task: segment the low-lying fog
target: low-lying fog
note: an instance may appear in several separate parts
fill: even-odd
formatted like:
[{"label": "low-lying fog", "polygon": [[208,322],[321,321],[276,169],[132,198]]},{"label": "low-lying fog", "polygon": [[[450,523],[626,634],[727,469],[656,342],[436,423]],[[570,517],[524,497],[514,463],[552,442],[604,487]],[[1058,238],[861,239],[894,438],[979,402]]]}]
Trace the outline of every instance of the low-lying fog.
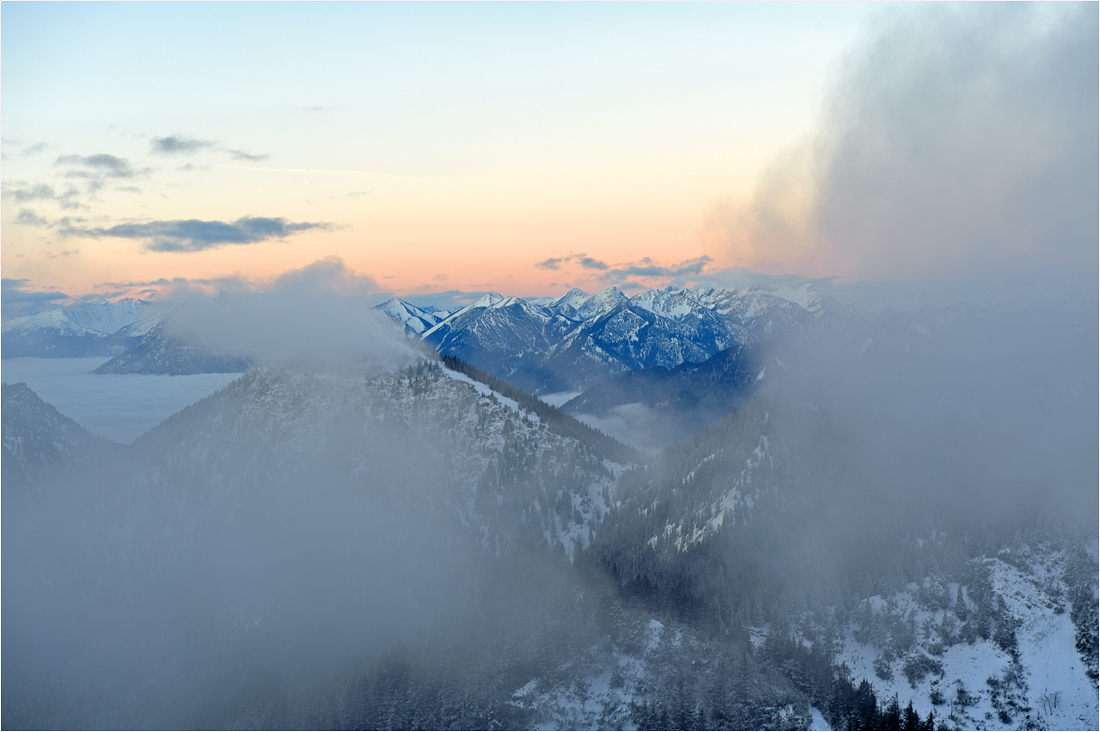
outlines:
[{"label": "low-lying fog", "polygon": [[90,358],[21,358],[0,360],[0,370],[4,383],[12,384],[24,382],[44,400],[95,435],[124,444],[128,444],[172,414],[218,390],[236,378],[240,374],[204,374],[171,376],[136,374],[95,374],[94,370],[110,359],[94,357]]}]

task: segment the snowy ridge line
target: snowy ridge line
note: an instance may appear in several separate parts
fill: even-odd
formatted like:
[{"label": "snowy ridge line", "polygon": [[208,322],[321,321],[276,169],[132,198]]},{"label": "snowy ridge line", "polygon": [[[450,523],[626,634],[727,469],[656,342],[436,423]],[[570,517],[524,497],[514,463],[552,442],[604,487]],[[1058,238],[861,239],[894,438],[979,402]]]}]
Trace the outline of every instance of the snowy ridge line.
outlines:
[{"label": "snowy ridge line", "polygon": [[461,374],[488,387],[500,396],[516,403],[516,408],[525,410],[534,414],[553,431],[563,436],[574,438],[586,445],[602,457],[621,464],[643,464],[648,462],[647,458],[636,450],[593,428],[589,427],[570,415],[486,373],[455,357],[443,355],[441,361],[446,370]]}]

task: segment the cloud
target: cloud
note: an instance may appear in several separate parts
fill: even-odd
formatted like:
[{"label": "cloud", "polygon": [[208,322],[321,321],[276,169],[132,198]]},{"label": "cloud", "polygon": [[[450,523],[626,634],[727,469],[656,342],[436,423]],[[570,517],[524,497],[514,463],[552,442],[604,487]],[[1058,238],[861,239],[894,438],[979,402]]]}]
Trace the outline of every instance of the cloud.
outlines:
[{"label": "cloud", "polygon": [[33,186],[20,185],[16,187],[6,187],[3,191],[3,196],[12,199],[18,203],[48,200],[57,202],[62,209],[73,210],[87,208],[74,199],[80,192],[70,185],[63,194],[58,194],[53,187],[47,184],[38,184]]},{"label": "cloud", "polygon": [[22,279],[1,278],[0,283],[0,303],[5,318],[32,314],[47,304],[60,300],[68,299],[68,295],[55,291],[35,291],[26,289],[30,280]]},{"label": "cloud", "polygon": [[182,172],[205,171],[210,169],[209,166],[197,166],[191,163],[187,163],[177,167],[176,170]]},{"label": "cloud", "polygon": [[727,246],[732,260],[743,266],[830,273],[841,272],[858,279],[963,276],[1047,269],[1098,271],[1100,172],[1098,165],[1098,9],[1096,5],[944,5],[890,7],[848,62],[830,90],[818,129],[807,143],[776,162],[748,201],[717,201],[708,213],[703,230]]},{"label": "cloud", "polygon": [[575,260],[583,269],[600,270],[606,270],[610,267],[605,262],[584,256],[579,259]]},{"label": "cloud", "polygon": [[52,200],[58,197],[52,186],[45,184],[39,184],[26,188],[4,188],[3,195],[11,198],[18,203],[22,203],[37,200]]},{"label": "cloud", "polygon": [[16,218],[16,224],[40,227],[45,227],[49,226],[48,220],[36,214],[35,210],[23,208],[19,212]]},{"label": "cloud", "polygon": [[134,280],[98,283],[95,290],[103,291],[106,287],[121,296],[141,287],[144,295],[154,294],[160,295],[166,292],[176,292],[204,293],[215,290],[236,293],[246,293],[256,291],[259,285],[246,277],[239,275],[209,278],[192,278],[178,277],[149,280]]},{"label": "cloud", "polygon": [[550,258],[535,264],[535,267],[546,270],[561,270],[561,265],[570,260],[567,258]]},{"label": "cloud", "polygon": [[[30,157],[39,154],[44,151],[50,146],[43,142],[37,142],[33,143],[23,140],[15,138],[3,138],[2,143],[7,146],[18,146],[20,149],[15,153],[15,157]],[[3,157],[10,157],[6,152]]]},{"label": "cloud", "polygon": [[78,165],[81,169],[73,169],[66,173],[66,177],[93,178],[107,177],[116,178],[131,178],[135,176],[135,171],[127,160],[110,154],[98,154],[89,156],[69,155],[59,156],[55,163],[59,165]]},{"label": "cloud", "polygon": [[609,265],[602,261],[587,256],[583,253],[578,253],[559,258],[550,258],[537,263],[535,267],[546,270],[559,270],[563,264],[571,262],[575,263],[585,269],[603,271],[609,269]]},{"label": "cloud", "polygon": [[382,289],[373,278],[366,275],[359,275],[349,268],[340,257],[330,256],[314,262],[300,269],[290,271],[280,276],[274,281],[272,291],[283,293],[296,290],[323,291],[345,296],[361,296],[379,293]]},{"label": "cloud", "polygon": [[600,280],[607,283],[622,283],[634,278],[684,278],[697,276],[701,274],[706,266],[714,260],[709,256],[703,255],[698,257],[667,266],[658,264],[649,257],[645,257],[635,263],[620,265],[608,270],[599,276]]},{"label": "cloud", "polygon": [[[696,286],[706,286],[726,289],[765,288],[804,282],[806,278],[792,274],[773,275],[760,273],[738,267],[733,267],[701,274],[696,281]],[[820,281],[828,280],[833,278],[824,278]]]},{"label": "cloud", "polygon": [[354,272],[339,257],[326,257],[299,269],[289,271],[270,281],[249,284],[247,289],[220,293],[220,297],[212,299],[206,293],[189,286],[191,282],[175,286],[166,298],[188,313],[172,325],[187,332],[187,337],[198,345],[219,351],[254,355],[265,361],[295,356],[318,360],[370,357],[386,358],[411,354],[391,324],[370,314],[370,307],[386,298],[374,278]]},{"label": "cloud", "polygon": [[255,162],[261,162],[270,159],[270,155],[266,154],[253,154],[242,150],[232,149],[225,150],[236,160]]},{"label": "cloud", "polygon": [[293,295],[295,291],[324,292],[334,295],[358,297],[379,295],[384,292],[372,277],[355,273],[340,257],[328,256],[298,269],[290,270],[272,279],[254,280],[239,274],[208,278],[191,278],[181,277],[103,282],[96,285],[97,290],[109,289],[123,294],[139,288],[164,295],[168,299],[203,298],[215,291],[237,295],[278,294]]},{"label": "cloud", "polygon": [[128,223],[106,228],[85,228],[67,227],[62,233],[68,236],[82,236],[94,238],[114,238],[142,240],[147,251],[168,252],[196,252],[229,245],[245,245],[271,240],[280,240],[301,232],[311,230],[331,230],[337,227],[329,223],[309,222],[289,222],[282,218],[244,217],[233,222],[190,220],[153,221],[145,223]]},{"label": "cloud", "polygon": [[151,153],[161,155],[187,155],[214,148],[215,142],[187,137],[178,134],[160,138],[154,137],[151,141]]}]

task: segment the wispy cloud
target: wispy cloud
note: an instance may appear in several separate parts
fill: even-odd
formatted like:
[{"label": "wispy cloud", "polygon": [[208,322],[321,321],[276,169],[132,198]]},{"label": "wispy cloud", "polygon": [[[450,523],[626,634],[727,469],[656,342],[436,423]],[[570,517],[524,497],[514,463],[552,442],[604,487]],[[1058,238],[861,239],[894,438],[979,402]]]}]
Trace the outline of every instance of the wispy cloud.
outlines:
[{"label": "wispy cloud", "polygon": [[45,184],[28,185],[24,184],[16,184],[3,189],[3,197],[12,199],[17,203],[26,203],[34,201],[55,201],[62,209],[73,210],[87,208],[74,199],[80,193],[76,188],[70,185],[63,194],[58,194],[52,186]]},{"label": "wispy cloud", "polygon": [[19,149],[13,153],[6,151],[3,153],[4,157],[31,157],[41,153],[50,147],[46,142],[31,142],[15,138],[3,138],[2,143],[7,148],[16,147]]},{"label": "wispy cloud", "polygon": [[151,141],[151,153],[161,155],[187,155],[215,148],[216,142],[189,137],[178,134],[163,137],[154,137]]},{"label": "wispy cloud", "polygon": [[574,263],[585,269],[603,271],[609,270],[609,265],[602,261],[589,257],[583,253],[571,254],[564,257],[556,258],[550,258],[537,263],[535,267],[546,270],[560,270],[563,265],[570,263]]},{"label": "wispy cloud", "polygon": [[237,149],[225,149],[232,157],[235,160],[251,162],[262,162],[270,159],[270,155],[266,154],[255,154],[245,151]]},{"label": "wispy cloud", "polygon": [[230,166],[236,169],[270,173],[334,176],[386,178],[405,178],[405,176],[365,171],[333,169],[307,169],[240,166]]},{"label": "wispy cloud", "polygon": [[69,227],[61,231],[63,235],[96,238],[116,238],[142,241],[147,251],[190,253],[226,246],[252,244],[270,240],[281,240],[298,233],[311,230],[331,230],[337,227],[332,224],[321,222],[288,222],[285,218],[244,217],[233,222],[190,220],[153,221],[144,223],[128,223],[106,228],[85,228]]},{"label": "wispy cloud", "polygon": [[124,294],[138,288],[143,288],[144,293],[159,293],[166,290],[181,289],[214,289],[232,292],[249,292],[255,289],[255,283],[242,276],[230,276],[226,277],[202,278],[188,278],[182,277],[119,281],[99,283],[95,286],[97,290],[101,291],[107,288],[119,294]]}]

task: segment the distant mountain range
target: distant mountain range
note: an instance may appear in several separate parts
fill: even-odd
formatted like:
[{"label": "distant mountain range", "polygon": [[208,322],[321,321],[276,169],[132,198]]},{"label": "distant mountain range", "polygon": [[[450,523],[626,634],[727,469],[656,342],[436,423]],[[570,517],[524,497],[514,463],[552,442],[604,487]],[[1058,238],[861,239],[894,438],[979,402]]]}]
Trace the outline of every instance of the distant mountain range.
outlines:
[{"label": "distant mountain range", "polygon": [[2,329],[2,349],[4,358],[29,357],[64,358],[118,355],[136,344],[156,326],[169,310],[165,305],[126,297],[112,303],[104,299],[78,305],[48,310],[31,315],[12,319],[4,323]]},{"label": "distant mountain range", "polygon": [[797,288],[785,287],[773,291],[669,288],[649,290],[629,298],[614,286],[592,296],[576,288],[555,299],[535,301],[491,293],[445,318],[394,299],[376,309],[409,332],[414,332],[443,355],[456,356],[535,395],[582,391],[609,378],[646,368],[674,368],[685,363],[699,363],[728,348],[796,336],[812,339],[831,337],[859,322],[845,307],[809,283]]},{"label": "distant mountain range", "polygon": [[[398,326],[409,339],[421,340],[442,355],[453,356],[532,394],[579,392],[615,376],[653,367],[671,369],[685,363],[700,363],[727,348],[790,337],[822,338],[837,334],[857,321],[844,306],[808,283],[796,288],[726,290],[711,288],[687,289],[671,287],[646,291],[630,298],[615,286],[593,295],[575,288],[556,298],[525,299],[492,293],[459,310],[423,308],[394,297],[371,310],[380,319]],[[171,311],[163,304],[127,299],[111,303],[104,301],[51,310],[3,324],[3,357],[115,356],[100,373],[182,374],[244,370],[255,363],[250,353],[210,353],[188,342],[177,327],[160,326]]]}]

